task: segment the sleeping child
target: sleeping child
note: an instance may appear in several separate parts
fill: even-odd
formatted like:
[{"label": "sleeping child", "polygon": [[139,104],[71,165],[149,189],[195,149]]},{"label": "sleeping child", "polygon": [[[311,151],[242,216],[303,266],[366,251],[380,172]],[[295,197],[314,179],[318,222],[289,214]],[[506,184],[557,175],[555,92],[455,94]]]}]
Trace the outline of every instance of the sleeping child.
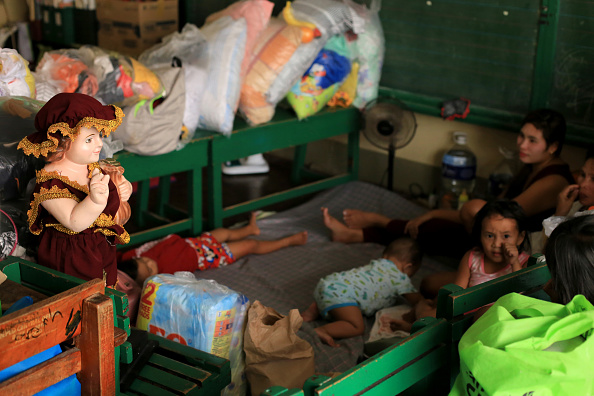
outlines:
[{"label": "sleeping child", "polygon": [[331,346],[337,347],[335,339],[346,338],[362,335],[364,331],[364,324],[363,315],[372,316],[376,311],[395,305],[400,295],[404,297],[413,306],[422,298],[412,284],[410,278],[417,271],[421,264],[422,255],[416,241],[409,237],[402,237],[394,241],[386,247],[381,258],[372,260],[369,264],[346,271],[339,272],[328,275],[320,280],[314,292],[315,301],[302,315],[304,321],[314,321],[319,315],[333,319],[331,323],[315,328],[317,334],[323,342]]},{"label": "sleeping child", "polygon": [[232,264],[238,259],[250,254],[264,254],[273,252],[285,247],[305,244],[307,240],[307,232],[302,232],[286,237],[271,241],[250,239],[246,237],[260,235],[260,230],[256,222],[256,214],[252,213],[248,225],[236,229],[218,228],[209,232],[203,233],[197,237],[183,238],[175,234],[170,235],[160,240],[148,242],[133,250],[124,253],[118,264],[118,269],[124,272],[142,286],[147,278],[158,273],[167,273],[172,274],[179,271],[189,271],[204,270]]}]

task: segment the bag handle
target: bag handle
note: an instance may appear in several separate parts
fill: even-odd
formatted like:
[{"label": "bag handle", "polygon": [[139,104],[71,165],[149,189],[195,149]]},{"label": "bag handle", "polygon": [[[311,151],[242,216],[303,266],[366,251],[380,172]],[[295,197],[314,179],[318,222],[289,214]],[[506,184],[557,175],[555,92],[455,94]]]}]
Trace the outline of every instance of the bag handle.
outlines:
[{"label": "bag handle", "polygon": [[546,331],[543,337],[533,337],[507,345],[504,349],[513,349],[520,348],[538,350],[542,350],[547,348],[554,343],[561,341],[569,340],[576,337],[581,336],[589,337],[594,327],[594,311],[590,310],[576,313],[572,313],[561,319],[553,323]]}]

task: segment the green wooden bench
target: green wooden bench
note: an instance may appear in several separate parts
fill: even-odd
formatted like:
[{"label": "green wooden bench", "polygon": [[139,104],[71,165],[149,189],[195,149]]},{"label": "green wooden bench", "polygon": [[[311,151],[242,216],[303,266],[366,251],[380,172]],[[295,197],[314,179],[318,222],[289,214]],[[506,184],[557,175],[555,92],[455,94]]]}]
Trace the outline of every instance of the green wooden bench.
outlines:
[{"label": "green wooden bench", "polygon": [[[210,144],[210,155],[208,169],[208,224],[210,230],[221,226],[224,218],[254,210],[269,205],[336,186],[358,178],[359,136],[361,118],[359,110],[355,108],[339,109],[327,108],[303,121],[297,121],[293,112],[282,108],[277,108],[275,115],[271,122],[253,128],[240,119],[236,119],[233,133],[229,138],[219,134],[214,135]],[[222,197],[222,171],[221,167],[224,162],[234,160],[255,154],[296,146],[291,180],[296,184],[307,173],[303,168],[308,143],[346,134],[348,135],[348,143],[346,163],[347,169],[345,173],[292,188],[288,190],[224,208]]]},{"label": "green wooden bench", "polygon": [[[157,340],[159,345],[130,387],[126,394],[135,395],[192,395],[209,396],[218,393],[231,382],[230,364],[228,360],[185,346],[155,335],[148,334],[149,339]],[[10,280],[49,297],[83,284],[83,280],[59,272],[31,262],[13,257],[0,261],[0,268]],[[124,331],[130,336],[130,325],[129,318],[125,316],[128,310],[128,300],[125,294],[109,288],[105,288],[105,294],[112,299],[114,306],[114,325]],[[116,373],[116,386],[117,394],[121,394],[120,389],[120,363],[132,363],[132,345],[127,341],[114,350]]]},{"label": "green wooden bench", "polygon": [[[202,169],[207,166],[209,147],[213,134],[203,131],[198,131],[193,140],[181,150],[155,156],[143,156],[124,151],[116,154],[114,158],[121,163],[125,170],[124,175],[130,182],[138,182],[138,188],[136,194],[137,203],[132,209],[132,218],[135,223],[144,230],[131,234],[131,244],[137,244],[162,237],[172,233],[177,233],[187,231],[193,235],[198,235],[202,230]],[[171,176],[176,173],[187,172],[187,212],[173,206],[169,203],[171,184]],[[150,179],[159,177],[158,198],[155,210],[149,210]]]},{"label": "green wooden bench", "polygon": [[303,389],[288,389],[277,386],[267,389],[262,395],[272,396],[315,395],[323,396],[338,395],[396,395],[408,389],[415,389],[415,394],[428,394],[437,395],[447,393],[449,389],[448,379],[450,374],[445,364],[449,357],[447,323],[444,319],[426,318],[415,324],[415,331],[410,336],[359,364],[335,378],[318,375],[309,378],[304,385]]},{"label": "green wooden bench", "polygon": [[520,293],[537,298],[548,299],[542,288],[550,280],[550,274],[543,255],[535,254],[529,260],[527,268],[521,270],[466,289],[452,284],[444,286],[439,291],[436,316],[447,321],[451,338],[449,342],[451,349],[450,355],[451,375],[451,386],[459,372],[459,363],[458,344],[463,334],[474,322],[474,314],[470,312],[497,301],[501,297],[512,292]]},{"label": "green wooden bench", "polygon": [[447,285],[441,289],[438,298],[437,318],[423,318],[413,324],[413,331],[410,336],[380,352],[335,378],[331,379],[324,376],[314,376],[307,380],[302,389],[288,389],[277,386],[267,389],[262,395],[271,396],[356,395],[447,395],[459,371],[458,343],[463,334],[473,322],[474,314],[469,312],[494,302],[505,294],[515,292],[542,298],[542,287],[551,278],[545,260],[539,260],[540,255],[534,255],[530,260],[527,268],[467,289],[463,289],[456,285]]},{"label": "green wooden bench", "polygon": [[[138,182],[137,203],[132,209],[132,219],[143,231],[131,234],[131,244],[135,245],[167,235],[186,231],[195,236],[202,231],[202,168],[207,167],[208,177],[208,229],[213,229],[221,226],[224,218],[254,210],[262,207],[336,186],[358,178],[360,112],[357,108],[337,109],[325,109],[304,121],[298,121],[292,111],[278,108],[271,122],[253,127],[236,117],[234,130],[230,138],[212,131],[197,130],[194,139],[181,150],[157,156],[143,156],[127,152],[117,153],[114,157],[124,167],[126,178],[132,182]],[[348,142],[345,173],[308,183],[280,192],[228,207],[223,208],[222,173],[221,167],[224,162],[278,149],[296,146],[291,180],[297,185],[303,176],[312,176],[303,168],[308,143],[347,134]],[[188,211],[184,212],[169,204],[171,174],[187,171]],[[158,198],[155,210],[149,210],[150,179],[159,177]]]}]

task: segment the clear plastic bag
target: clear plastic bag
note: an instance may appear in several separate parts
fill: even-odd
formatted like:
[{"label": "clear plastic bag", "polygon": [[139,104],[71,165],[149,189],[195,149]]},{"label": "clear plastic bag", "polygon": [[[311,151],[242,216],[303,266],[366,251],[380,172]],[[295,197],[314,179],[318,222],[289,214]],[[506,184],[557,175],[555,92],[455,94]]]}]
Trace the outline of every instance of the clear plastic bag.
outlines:
[{"label": "clear plastic bag", "polygon": [[34,79],[28,67],[28,63],[16,50],[8,48],[2,48],[0,51],[0,96],[22,96],[35,98],[35,86]]},{"label": "clear plastic bag", "polygon": [[136,327],[212,354],[229,359],[231,366],[231,384],[223,391],[222,395],[245,395],[247,388],[245,377],[245,355],[243,351],[243,335],[249,302],[246,297],[212,280],[196,279],[192,273],[179,272],[174,275],[160,274],[146,280],[141,297]]}]

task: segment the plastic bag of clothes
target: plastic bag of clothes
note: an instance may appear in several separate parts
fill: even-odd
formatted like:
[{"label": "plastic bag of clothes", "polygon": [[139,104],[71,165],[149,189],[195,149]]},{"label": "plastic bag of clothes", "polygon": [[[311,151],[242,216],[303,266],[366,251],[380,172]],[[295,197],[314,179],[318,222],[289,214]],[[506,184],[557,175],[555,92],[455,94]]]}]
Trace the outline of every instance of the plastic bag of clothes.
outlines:
[{"label": "plastic bag of clothes", "polygon": [[351,53],[351,59],[359,64],[358,79],[355,99],[353,104],[358,108],[362,108],[371,101],[376,99],[378,95],[378,91],[385,51],[385,42],[384,35],[379,15],[379,0],[373,0],[369,9],[362,5],[352,7],[364,21],[361,31],[357,33],[357,39],[349,42]]},{"label": "plastic bag of clothes", "polygon": [[[93,46],[83,46],[78,49],[71,49],[50,51],[46,53],[39,64],[35,75],[39,81],[49,85],[60,92],[74,92],[83,93],[94,97],[105,104],[114,104],[120,106],[126,106],[134,104],[142,100],[150,99],[163,92],[163,86],[158,77],[146,67],[133,58]],[[50,92],[46,87],[39,87],[39,91]]]},{"label": "plastic bag of clothes", "polygon": [[245,378],[245,355],[243,351],[243,335],[249,302],[245,296],[211,280],[197,279],[191,272],[178,272],[174,275],[161,274],[148,278],[145,282],[141,296],[136,325],[139,328],[189,346],[230,360],[231,370],[231,383],[223,390],[222,395],[246,395],[247,385]]},{"label": "plastic bag of clothes", "polygon": [[98,90],[98,84],[96,76],[90,71],[88,66],[79,56],[78,50],[73,49],[71,50],[59,50],[46,52],[37,66],[35,74],[37,83],[40,87],[40,91],[46,92],[46,88],[41,88],[46,84],[52,87],[59,93],[63,92],[70,93],[82,93],[94,97]]},{"label": "plastic bag of clothes", "polygon": [[35,80],[28,67],[28,63],[15,49],[3,48],[0,51],[0,96],[21,96],[35,98]]},{"label": "plastic bag of clothes", "polygon": [[293,18],[296,20],[314,24],[320,32],[321,36],[306,44],[300,45],[290,60],[281,71],[266,93],[267,102],[277,104],[300,79],[315,59],[318,53],[332,36],[344,33],[349,29],[353,29],[362,23],[356,12],[348,5],[340,1],[332,0],[297,0],[292,3]]},{"label": "plastic bag of clothes", "polygon": [[329,40],[325,48],[321,50],[312,64],[304,74],[300,82],[296,83],[286,97],[296,113],[299,120],[314,114],[323,108],[329,100],[333,97],[337,90],[348,75],[350,71],[351,67],[345,40],[343,35],[336,35]]},{"label": "plastic bag of clothes", "polygon": [[186,24],[180,33],[175,32],[165,37],[160,44],[154,46],[143,52],[139,58],[140,62],[151,68],[164,64],[171,64],[176,57],[181,62],[184,73],[184,80],[187,82],[185,88],[185,103],[183,117],[183,124],[187,127],[189,134],[187,140],[191,139],[198,125],[199,112],[197,112],[200,100],[201,87],[198,85],[201,78],[202,71],[197,67],[193,65],[207,51],[207,45],[206,38],[195,25],[190,24]]},{"label": "plastic bag of clothes", "polygon": [[30,134],[35,132],[34,120],[37,113],[45,103],[31,98],[30,97],[0,97],[0,139],[0,202],[16,199],[24,195],[28,181],[35,177],[35,170],[44,167],[44,161],[33,156],[26,156],[22,150],[17,150],[17,146],[21,139]]},{"label": "plastic bag of clothes", "polygon": [[128,151],[143,155],[158,155],[173,151],[180,147],[180,138],[182,134],[182,123],[185,106],[185,82],[183,68],[176,68],[168,65],[153,68],[167,89],[167,97],[157,96],[150,100],[145,100],[131,106],[127,106],[123,108],[125,116],[117,132],[112,135],[114,140],[123,142],[123,147]]}]

